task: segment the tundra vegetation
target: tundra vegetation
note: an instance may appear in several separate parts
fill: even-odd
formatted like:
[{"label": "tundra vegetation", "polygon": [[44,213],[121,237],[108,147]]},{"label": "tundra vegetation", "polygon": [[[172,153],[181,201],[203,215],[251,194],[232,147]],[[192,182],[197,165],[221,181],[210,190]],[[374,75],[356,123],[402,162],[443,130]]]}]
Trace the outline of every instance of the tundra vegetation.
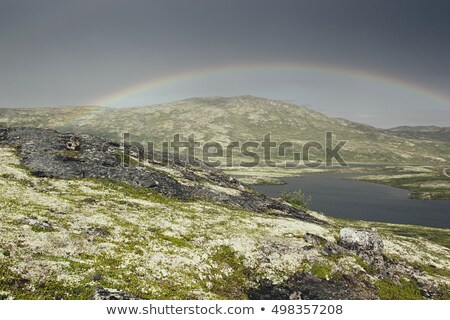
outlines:
[{"label": "tundra vegetation", "polygon": [[[449,231],[429,228],[337,220],[312,212],[308,212],[324,223],[308,222],[293,218],[253,212],[234,206],[226,206],[209,201],[193,200],[184,201],[164,196],[149,189],[134,187],[125,183],[99,179],[59,179],[33,176],[21,163],[14,148],[3,146],[0,150],[0,221],[2,232],[0,236],[0,296],[4,299],[92,299],[101,287],[128,293],[133,297],[155,299],[236,299],[257,298],[255,291],[265,283],[282,286],[294,275],[309,275],[318,281],[351,281],[354,286],[362,286],[362,298],[447,298],[450,264]],[[348,225],[359,228],[378,230],[385,245],[385,259],[395,261],[392,278],[387,279],[355,253],[334,251],[330,249],[338,245],[340,228]]]},{"label": "tundra vegetation", "polygon": [[[65,135],[43,130],[35,137],[33,129],[16,139],[21,130],[13,130],[8,142],[0,144],[0,299],[100,299],[112,296],[148,299],[422,299],[449,299],[450,271],[450,230],[336,219],[307,209],[309,201],[300,194],[286,194],[277,200],[267,198],[223,173],[198,166],[164,166],[156,161],[141,167],[133,156],[127,158],[132,166],[123,170],[110,166],[128,155],[103,156],[87,148],[84,152],[72,149],[52,138]],[[130,132],[133,140],[144,143],[170,141],[177,132],[186,137],[193,132],[199,141],[216,141],[225,145],[231,141],[260,141],[269,131],[276,142],[290,141],[299,146],[309,141],[323,141],[325,131],[332,131],[336,140],[348,140],[340,155],[349,163],[371,163],[391,165],[380,172],[364,169],[368,174],[360,179],[390,184],[413,190],[412,197],[436,199],[449,197],[446,165],[450,157],[448,139],[430,140],[431,135],[409,135],[383,130],[341,119],[331,118],[303,107],[280,101],[245,96],[229,98],[194,98],[167,104],[123,109],[110,109],[99,107],[74,107],[35,109],[0,109],[0,122],[12,127],[17,126],[56,129],[64,132],[89,133],[119,141],[123,133]],[[262,166],[254,168],[226,168],[228,173],[246,176],[248,180],[280,182],[276,178],[330,170],[304,168],[286,169],[282,166],[293,153],[287,152],[284,158],[274,153],[272,158],[281,168]],[[356,237],[358,230],[383,243],[382,250],[373,251],[370,244]],[[341,237],[342,228],[355,229],[355,244],[343,244]],[[84,140],[101,144],[105,142],[83,134]],[[323,158],[323,149],[311,155]],[[237,153],[236,160],[249,160]]]}]

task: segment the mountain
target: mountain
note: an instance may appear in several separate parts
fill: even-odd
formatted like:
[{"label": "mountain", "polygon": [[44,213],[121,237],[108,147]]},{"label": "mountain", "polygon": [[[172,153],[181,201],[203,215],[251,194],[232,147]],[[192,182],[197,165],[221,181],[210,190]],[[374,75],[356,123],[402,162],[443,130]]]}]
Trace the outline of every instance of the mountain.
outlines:
[{"label": "mountain", "polygon": [[[76,107],[33,109],[0,109],[0,122],[12,126],[28,126],[87,133],[119,140],[123,133],[130,133],[133,140],[145,143],[151,141],[155,143],[155,148],[161,149],[161,141],[173,141],[173,134],[180,133],[185,140],[193,132],[197,141],[216,141],[225,145],[232,141],[256,141],[261,142],[267,133],[271,133],[272,141],[281,142],[293,142],[298,151],[307,141],[316,141],[325,145],[325,132],[329,131],[333,133],[334,145],[340,140],[348,140],[339,153],[347,163],[442,164],[448,161],[450,156],[450,145],[444,141],[430,141],[400,137],[384,130],[346,120],[328,117],[305,107],[285,102],[249,96],[223,97],[193,98],[165,104],[128,108]],[[293,157],[291,149],[287,149],[286,158],[273,153],[275,160],[280,163]],[[312,148],[314,157],[324,157],[324,151]]]},{"label": "mountain", "polygon": [[134,154],[125,155],[129,146],[94,136],[34,128],[0,127],[0,298],[5,299],[363,299],[448,299],[450,254],[449,230],[333,219],[279,199],[270,199],[218,170],[209,167],[199,160],[156,152],[145,162],[137,163]]},{"label": "mountain", "polygon": [[450,143],[450,127],[425,126],[401,126],[393,128],[387,129],[388,132],[395,135],[405,138],[410,139],[416,139],[427,140],[442,141]]}]

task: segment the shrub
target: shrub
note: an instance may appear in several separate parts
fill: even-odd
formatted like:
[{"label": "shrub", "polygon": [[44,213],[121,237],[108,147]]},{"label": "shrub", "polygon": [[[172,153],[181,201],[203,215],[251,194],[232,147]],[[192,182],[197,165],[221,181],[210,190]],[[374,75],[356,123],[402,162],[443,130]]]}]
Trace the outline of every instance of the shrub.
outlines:
[{"label": "shrub", "polygon": [[279,198],[284,201],[288,202],[290,204],[295,208],[302,209],[309,209],[311,204],[311,198],[310,196],[306,196],[301,190],[297,191],[291,192],[286,191],[282,191],[279,195]]}]

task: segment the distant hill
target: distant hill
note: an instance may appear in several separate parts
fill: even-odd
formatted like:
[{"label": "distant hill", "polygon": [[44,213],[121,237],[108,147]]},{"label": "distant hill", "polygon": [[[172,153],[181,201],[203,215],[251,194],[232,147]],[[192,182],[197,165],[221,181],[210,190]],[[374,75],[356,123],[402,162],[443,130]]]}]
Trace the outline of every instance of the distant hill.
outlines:
[{"label": "distant hill", "polygon": [[401,126],[393,128],[387,130],[388,132],[398,136],[411,139],[433,140],[450,142],[450,127],[425,126]]},{"label": "distant hill", "polygon": [[[234,141],[262,141],[264,135],[270,132],[274,141],[280,142],[289,141],[299,145],[312,140],[324,144],[325,131],[333,131],[335,143],[339,140],[349,140],[340,153],[348,163],[385,163],[396,164],[411,163],[441,164],[448,162],[450,155],[450,144],[445,141],[431,141],[405,138],[388,131],[342,119],[333,118],[305,107],[281,101],[250,96],[218,97],[193,98],[170,103],[129,108],[77,107],[70,107],[35,109],[0,109],[0,122],[10,126],[28,126],[89,133],[119,140],[124,132],[131,133],[134,140],[143,142],[154,141],[156,147],[163,141],[172,139],[174,134],[179,133],[185,137],[194,132],[196,139],[204,142],[213,140],[223,143]],[[317,156],[323,155],[320,151]]]}]

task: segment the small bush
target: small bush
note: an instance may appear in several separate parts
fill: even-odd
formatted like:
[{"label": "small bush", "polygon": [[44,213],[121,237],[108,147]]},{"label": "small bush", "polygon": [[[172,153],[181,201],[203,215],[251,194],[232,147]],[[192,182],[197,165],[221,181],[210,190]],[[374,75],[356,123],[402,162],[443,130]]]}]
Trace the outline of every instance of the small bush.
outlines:
[{"label": "small bush", "polygon": [[309,209],[312,201],[310,196],[306,196],[301,190],[297,191],[291,192],[286,191],[282,191],[279,195],[279,198],[284,201],[288,202],[290,204],[295,208],[302,209]]},{"label": "small bush", "polygon": [[250,284],[250,277],[252,272],[244,263],[244,257],[237,252],[230,246],[223,245],[216,247],[211,256],[211,260],[214,261],[215,265],[211,270],[211,277],[209,280],[213,286],[209,289],[221,298],[226,299],[248,299],[248,298],[245,292],[248,288]]}]

